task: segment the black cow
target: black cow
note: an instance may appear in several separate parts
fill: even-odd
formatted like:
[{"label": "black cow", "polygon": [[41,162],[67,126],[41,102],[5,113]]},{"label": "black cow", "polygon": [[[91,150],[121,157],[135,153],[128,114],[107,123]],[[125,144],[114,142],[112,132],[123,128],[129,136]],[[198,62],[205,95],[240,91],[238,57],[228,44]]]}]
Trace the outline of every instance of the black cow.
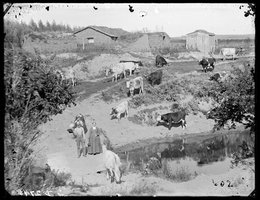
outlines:
[{"label": "black cow", "polygon": [[209,68],[210,68],[211,66],[213,71],[215,66],[214,65],[216,61],[215,58],[207,58],[209,59],[204,58],[203,59],[199,61],[199,65],[202,65],[202,67],[205,72],[206,73]]},{"label": "black cow", "polygon": [[153,72],[149,75],[147,79],[148,81],[152,86],[156,84],[159,85],[161,83],[162,75],[162,73],[163,75],[162,70],[158,70],[154,72]]},{"label": "black cow", "polygon": [[162,66],[167,65],[167,62],[166,61],[162,56],[158,55],[156,57],[156,67],[164,67]]},{"label": "black cow", "polygon": [[168,124],[168,129],[170,130],[172,126],[172,123],[180,123],[181,121],[182,128],[186,127],[186,122],[185,118],[186,114],[184,111],[176,111],[178,112],[164,114],[157,117],[157,123],[158,121],[157,125],[162,121],[168,123],[169,125]]},{"label": "black cow", "polygon": [[221,77],[222,76],[218,73],[216,73],[212,76],[211,76],[209,80],[219,82],[219,81]]}]

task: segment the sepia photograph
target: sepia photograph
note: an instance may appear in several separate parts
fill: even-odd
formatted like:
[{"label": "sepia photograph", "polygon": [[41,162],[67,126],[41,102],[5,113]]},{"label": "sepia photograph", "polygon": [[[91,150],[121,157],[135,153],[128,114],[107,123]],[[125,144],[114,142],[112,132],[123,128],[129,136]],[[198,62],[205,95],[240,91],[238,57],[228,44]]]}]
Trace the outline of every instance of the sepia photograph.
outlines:
[{"label": "sepia photograph", "polygon": [[4,117],[4,183],[5,197],[14,196],[134,196],[169,197],[226,196],[246,196],[255,197],[255,20],[256,3],[3,3],[4,75],[5,110]]}]

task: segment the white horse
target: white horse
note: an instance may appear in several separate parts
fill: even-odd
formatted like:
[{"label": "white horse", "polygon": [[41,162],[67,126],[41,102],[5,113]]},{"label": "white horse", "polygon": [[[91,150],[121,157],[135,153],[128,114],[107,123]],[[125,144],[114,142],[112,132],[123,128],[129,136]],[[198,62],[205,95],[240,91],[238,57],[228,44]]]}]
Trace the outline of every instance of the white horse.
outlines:
[{"label": "white horse", "polygon": [[106,143],[107,142],[103,143],[104,139],[101,138],[101,141],[103,153],[103,158],[104,164],[106,171],[107,180],[109,180],[110,179],[112,183],[116,178],[116,183],[120,183],[121,181],[121,177],[122,175],[120,170],[121,162],[119,156],[113,152],[109,150],[107,150]]}]

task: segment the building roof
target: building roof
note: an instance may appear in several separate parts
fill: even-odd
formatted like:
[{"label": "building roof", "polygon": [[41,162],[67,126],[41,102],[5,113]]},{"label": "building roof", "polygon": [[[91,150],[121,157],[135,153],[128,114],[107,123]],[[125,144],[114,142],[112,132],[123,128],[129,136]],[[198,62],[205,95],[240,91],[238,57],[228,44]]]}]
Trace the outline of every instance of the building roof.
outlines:
[{"label": "building roof", "polygon": [[195,31],[187,34],[188,35],[195,34],[196,33],[200,33],[198,32],[203,33],[210,35],[211,36],[215,36],[215,34],[213,33],[211,33],[207,31],[202,29],[199,29]]},{"label": "building roof", "polygon": [[85,28],[74,33],[72,34],[74,35],[85,30],[89,28],[101,33],[109,37],[114,38],[119,38],[117,36],[107,33],[96,28],[89,26]]}]

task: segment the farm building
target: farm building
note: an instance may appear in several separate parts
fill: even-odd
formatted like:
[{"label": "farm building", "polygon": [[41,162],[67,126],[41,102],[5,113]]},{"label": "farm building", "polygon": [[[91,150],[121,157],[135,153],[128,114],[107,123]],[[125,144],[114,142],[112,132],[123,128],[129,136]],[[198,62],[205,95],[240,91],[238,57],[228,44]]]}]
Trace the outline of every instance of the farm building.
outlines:
[{"label": "farm building", "polygon": [[161,32],[157,33],[146,33],[141,36],[138,40],[131,44],[127,47],[127,50],[129,50],[137,52],[151,52],[152,49],[158,49],[168,47],[170,47],[170,37],[165,33]]},{"label": "farm building", "polygon": [[198,50],[204,53],[214,52],[215,50],[215,34],[213,33],[208,32],[204,30],[197,30],[193,32],[186,35],[186,49],[191,50]]},{"label": "farm building", "polygon": [[115,41],[116,41],[118,37],[114,35],[107,33],[96,28],[89,26],[77,32],[76,32],[73,34],[76,39],[78,48],[80,46],[81,48],[81,45],[84,50],[88,45],[96,45],[101,46],[99,45],[106,46],[111,46],[115,45]]}]

